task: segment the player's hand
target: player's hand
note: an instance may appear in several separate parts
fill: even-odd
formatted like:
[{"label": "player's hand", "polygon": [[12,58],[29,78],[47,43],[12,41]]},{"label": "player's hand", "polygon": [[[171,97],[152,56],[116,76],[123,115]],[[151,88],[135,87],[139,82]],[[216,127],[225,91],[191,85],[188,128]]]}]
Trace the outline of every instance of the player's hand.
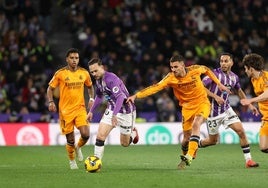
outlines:
[{"label": "player's hand", "polygon": [[225,104],[224,103],[225,101],[222,97],[218,96],[214,98],[219,105]]},{"label": "player's hand", "polygon": [[92,122],[93,114],[92,112],[88,112],[87,117],[87,118],[90,122],[91,120]]},{"label": "player's hand", "polygon": [[254,105],[250,104],[249,107],[250,110],[252,111],[253,115],[258,116],[260,114],[258,110]]},{"label": "player's hand", "polygon": [[57,110],[56,106],[54,102],[49,102],[48,109],[50,112],[56,112]]},{"label": "player's hand", "polygon": [[88,102],[88,109],[92,109],[90,108],[92,107],[94,103],[94,99],[92,98],[90,98]]},{"label": "player's hand", "polygon": [[228,93],[229,94],[233,93],[225,86],[221,83],[217,85],[219,86],[218,87],[221,91],[225,92],[224,91]]},{"label": "player's hand", "polygon": [[241,99],[240,102],[242,105],[246,106],[251,104],[251,100],[249,99]]},{"label": "player's hand", "polygon": [[113,115],[112,118],[112,126],[115,127],[117,126],[118,122],[116,115]]},{"label": "player's hand", "polygon": [[135,99],[136,99],[136,95],[131,95],[133,96],[128,97],[126,101],[127,104],[129,102],[134,103]]}]

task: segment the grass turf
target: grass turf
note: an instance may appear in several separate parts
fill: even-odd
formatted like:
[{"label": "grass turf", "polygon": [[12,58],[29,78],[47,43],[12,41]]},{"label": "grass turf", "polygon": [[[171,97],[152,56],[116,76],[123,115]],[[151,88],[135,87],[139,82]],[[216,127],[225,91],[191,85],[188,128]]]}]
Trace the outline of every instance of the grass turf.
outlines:
[{"label": "grass turf", "polygon": [[[251,152],[254,159],[260,163],[260,167],[253,169],[246,169],[243,155],[239,145],[220,145],[199,149],[197,157],[188,168],[181,171],[177,170],[177,165],[179,161],[180,146],[174,145],[157,145],[143,146],[139,145],[126,148],[119,146],[106,145],[103,161],[103,167],[99,173],[89,173],[85,172],[83,162],[78,162],[79,170],[70,170],[64,146],[57,146],[43,147],[39,146],[11,147],[0,147],[0,183],[1,187],[9,188],[18,187],[22,188],[49,187],[66,188],[73,187],[78,188],[82,187],[103,188],[118,188],[123,187],[132,188],[148,188],[152,187],[156,188],[161,187],[165,188],[174,187],[200,187],[234,187],[238,188],[255,187],[259,188],[268,186],[267,176],[268,172],[268,156],[260,152],[257,145],[251,145]],[[93,153],[93,146],[86,146],[82,149],[85,156]]]}]

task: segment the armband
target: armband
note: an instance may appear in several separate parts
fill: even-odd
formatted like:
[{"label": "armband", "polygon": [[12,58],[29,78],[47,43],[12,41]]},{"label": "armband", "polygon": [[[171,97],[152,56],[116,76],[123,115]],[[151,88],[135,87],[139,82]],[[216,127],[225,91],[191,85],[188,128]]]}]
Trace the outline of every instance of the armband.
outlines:
[{"label": "armband", "polygon": [[94,102],[94,98],[91,98],[88,100]]},{"label": "armband", "polygon": [[51,104],[49,103],[54,103],[54,101],[50,101],[47,103]]}]

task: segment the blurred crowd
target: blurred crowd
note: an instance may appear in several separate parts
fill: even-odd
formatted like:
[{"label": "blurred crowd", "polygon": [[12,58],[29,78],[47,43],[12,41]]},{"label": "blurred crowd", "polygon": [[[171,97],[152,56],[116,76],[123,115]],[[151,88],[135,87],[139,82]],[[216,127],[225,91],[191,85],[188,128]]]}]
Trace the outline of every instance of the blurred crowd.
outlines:
[{"label": "blurred crowd", "polygon": [[[0,3],[0,72],[0,113],[10,114],[10,121],[20,121],[21,117],[16,115],[34,113],[46,113],[46,94],[47,80],[51,78],[52,73],[54,72],[54,57],[48,39],[48,34],[50,32],[50,27],[47,21],[50,16],[51,0],[40,0],[36,1],[26,0],[1,0]],[[33,2],[37,3],[38,6],[34,6]]]},{"label": "blurred crowd", "polygon": [[[235,64],[232,71],[239,75],[242,87],[248,96],[252,96],[252,90],[241,62],[244,55],[251,52],[258,53],[268,60],[267,40],[268,36],[268,1],[262,0],[128,0],[58,0],[54,5],[60,7],[65,15],[61,17],[67,27],[66,32],[71,33],[73,46],[81,50],[81,66],[87,68],[87,62],[92,57],[99,56],[107,68],[121,77],[132,95],[136,91],[161,80],[169,71],[169,58],[176,53],[182,54],[186,59],[186,65],[199,64],[206,65],[211,68],[218,67],[218,55],[223,52],[231,52],[234,56]],[[39,0],[37,8],[33,8],[30,0],[2,0],[0,11],[0,32],[1,36],[0,47],[0,113],[10,113],[15,112],[19,114],[35,112],[47,113],[45,93],[47,81],[55,70],[55,56],[49,44],[49,36],[53,31],[49,23],[51,15],[51,1],[45,0]],[[138,117],[140,112],[158,112],[157,121],[176,121],[180,118],[177,114],[179,108],[170,89],[167,89],[150,97],[137,101],[137,107]],[[240,106],[238,97],[233,95],[230,100],[234,108],[239,114],[248,110]]]}]

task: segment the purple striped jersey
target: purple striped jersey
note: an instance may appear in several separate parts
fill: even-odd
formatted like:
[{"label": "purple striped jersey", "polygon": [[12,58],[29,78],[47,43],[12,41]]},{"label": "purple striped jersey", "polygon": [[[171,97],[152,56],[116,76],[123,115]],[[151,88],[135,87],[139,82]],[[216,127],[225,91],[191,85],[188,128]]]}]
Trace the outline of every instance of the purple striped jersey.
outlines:
[{"label": "purple striped jersey", "polygon": [[[102,79],[98,80],[96,80],[96,95],[100,97],[104,97],[105,99],[108,103],[107,109],[109,109],[113,111],[115,107],[116,101],[118,97],[123,95],[125,99],[126,100],[129,96],[129,93],[125,85],[121,79],[118,76],[111,72],[105,72],[105,73]],[[129,102],[130,103],[125,103],[125,100],[124,102],[121,108],[120,109],[119,113],[125,113],[127,114],[132,112],[136,109],[135,105]]]},{"label": "purple striped jersey", "polygon": [[[229,94],[225,92],[221,92],[220,90],[214,82],[207,76],[203,78],[203,83],[207,89],[208,89],[213,93],[221,97],[225,100],[224,104],[220,105],[213,99],[211,101],[211,110],[210,117],[214,117],[226,111],[230,106],[229,98]],[[236,91],[240,89],[241,87],[239,79],[239,77],[234,73],[232,71],[227,74],[222,71],[221,68],[218,68],[213,70],[214,73],[223,85],[225,85],[229,90],[235,89]]]}]

